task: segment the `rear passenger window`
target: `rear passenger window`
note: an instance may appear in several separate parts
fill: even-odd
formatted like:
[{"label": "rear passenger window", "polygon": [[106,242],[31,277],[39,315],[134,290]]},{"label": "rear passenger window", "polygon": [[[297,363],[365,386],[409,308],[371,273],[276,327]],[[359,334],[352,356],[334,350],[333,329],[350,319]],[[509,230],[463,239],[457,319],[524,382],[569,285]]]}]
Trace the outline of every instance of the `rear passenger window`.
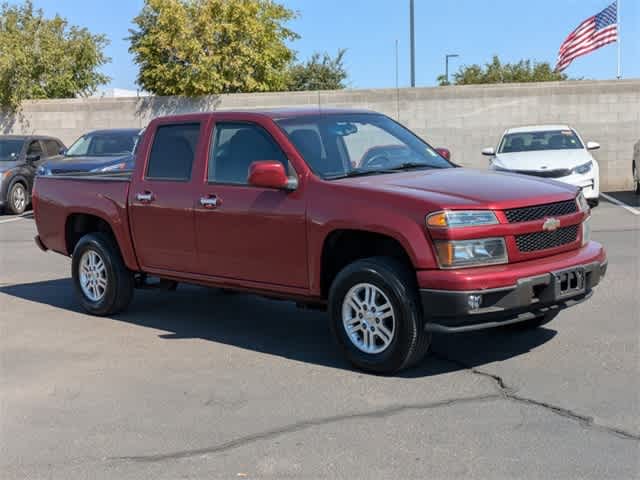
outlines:
[{"label": "rear passenger window", "polygon": [[44,144],[46,153],[48,157],[58,155],[60,150],[62,147],[59,145],[57,141],[53,140],[44,140]]},{"label": "rear passenger window", "polygon": [[200,123],[171,125],[160,126],[156,131],[148,163],[146,177],[150,179],[159,179],[188,181],[191,177],[191,172],[200,131]]}]

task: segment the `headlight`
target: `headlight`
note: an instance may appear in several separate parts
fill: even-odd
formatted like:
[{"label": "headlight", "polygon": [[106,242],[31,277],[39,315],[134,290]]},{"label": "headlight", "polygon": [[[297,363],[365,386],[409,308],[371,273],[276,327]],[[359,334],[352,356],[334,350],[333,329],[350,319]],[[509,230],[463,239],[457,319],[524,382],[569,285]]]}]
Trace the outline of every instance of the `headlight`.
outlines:
[{"label": "headlight", "polygon": [[585,174],[589,172],[592,168],[593,167],[593,163],[594,162],[590,161],[588,162],[578,166],[573,169],[574,173],[581,174]]},{"label": "headlight", "polygon": [[589,216],[582,224],[582,246],[586,245],[591,239],[591,217]]},{"label": "headlight", "polygon": [[588,203],[584,195],[581,191],[576,198],[577,205],[580,212],[585,212],[589,211],[590,208]]},{"label": "headlight", "polygon": [[498,223],[497,217],[493,211],[444,211],[431,214],[427,217],[426,222],[429,227],[444,228],[452,228],[491,225]]},{"label": "headlight", "polygon": [[455,268],[508,263],[508,257],[505,242],[503,238],[488,238],[484,239],[480,239],[456,241],[438,241],[435,243],[439,264],[441,268]]},{"label": "headlight", "polygon": [[105,172],[119,170],[123,170],[127,167],[125,162],[121,162],[121,163],[116,164],[98,168],[89,171],[92,172]]}]

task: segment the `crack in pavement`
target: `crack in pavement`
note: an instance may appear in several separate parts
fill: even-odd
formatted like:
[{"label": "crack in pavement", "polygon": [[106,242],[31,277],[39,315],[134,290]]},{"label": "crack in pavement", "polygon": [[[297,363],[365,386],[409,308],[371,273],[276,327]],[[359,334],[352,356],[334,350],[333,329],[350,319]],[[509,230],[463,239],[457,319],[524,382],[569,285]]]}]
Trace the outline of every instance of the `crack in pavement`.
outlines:
[{"label": "crack in pavement", "polygon": [[530,406],[535,406],[540,407],[560,416],[573,420],[577,422],[586,428],[598,430],[628,440],[640,440],[640,435],[620,428],[598,424],[593,417],[587,416],[576,412],[572,410],[545,402],[522,396],[516,394],[517,389],[508,386],[499,375],[494,374],[480,370],[455,359],[450,358],[437,352],[431,352],[431,356],[440,360],[445,361],[469,371],[474,374],[491,379],[495,384],[501,397],[505,399]]},{"label": "crack in pavement", "polygon": [[430,352],[432,357],[452,364],[475,375],[481,376],[491,380],[497,388],[496,394],[489,394],[449,399],[430,403],[396,405],[377,410],[352,413],[303,421],[266,431],[245,436],[217,445],[204,448],[178,451],[161,454],[130,456],[110,457],[105,460],[112,461],[123,461],[151,463],[188,458],[223,452],[245,446],[249,444],[318,426],[356,419],[377,418],[382,418],[413,410],[424,410],[447,407],[455,405],[498,400],[506,400],[529,406],[539,407],[558,415],[576,422],[585,428],[596,430],[627,440],[640,440],[640,435],[625,430],[596,423],[593,418],[559,406],[525,397],[516,394],[516,389],[507,385],[503,379],[498,375],[483,371],[459,361],[436,352]]},{"label": "crack in pavement", "polygon": [[377,418],[382,418],[413,410],[424,410],[447,407],[454,405],[499,400],[504,397],[499,393],[457,398],[422,404],[412,404],[396,405],[377,410],[339,415],[334,416],[302,421],[271,430],[241,437],[212,447],[180,451],[162,454],[134,456],[111,457],[107,460],[116,461],[127,461],[151,463],[192,457],[223,452],[229,450],[237,448],[259,441],[268,439],[314,427],[356,419]]}]

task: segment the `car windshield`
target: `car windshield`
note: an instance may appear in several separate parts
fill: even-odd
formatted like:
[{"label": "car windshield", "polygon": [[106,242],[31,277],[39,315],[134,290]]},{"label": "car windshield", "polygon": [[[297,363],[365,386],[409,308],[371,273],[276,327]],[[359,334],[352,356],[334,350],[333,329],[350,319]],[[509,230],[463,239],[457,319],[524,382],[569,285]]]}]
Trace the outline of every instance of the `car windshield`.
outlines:
[{"label": "car windshield", "polygon": [[583,146],[575,131],[568,129],[566,130],[557,130],[526,132],[522,132],[507,134],[502,139],[498,153],[507,153],[532,151],[553,150],[582,149]]},{"label": "car windshield", "polygon": [[282,119],[277,122],[315,173],[325,179],[335,179],[350,176],[391,173],[396,171],[412,169],[447,168],[454,166],[434,149],[400,124],[381,114],[365,114],[323,114]]},{"label": "car windshield", "polygon": [[24,140],[17,140],[14,139],[10,140],[0,140],[0,161],[13,161],[17,160],[24,144]]},{"label": "car windshield", "polygon": [[139,134],[134,131],[130,132],[104,132],[92,134],[88,134],[81,137],[66,151],[65,156],[71,157],[86,156],[99,156],[97,157],[124,155],[132,152]]}]

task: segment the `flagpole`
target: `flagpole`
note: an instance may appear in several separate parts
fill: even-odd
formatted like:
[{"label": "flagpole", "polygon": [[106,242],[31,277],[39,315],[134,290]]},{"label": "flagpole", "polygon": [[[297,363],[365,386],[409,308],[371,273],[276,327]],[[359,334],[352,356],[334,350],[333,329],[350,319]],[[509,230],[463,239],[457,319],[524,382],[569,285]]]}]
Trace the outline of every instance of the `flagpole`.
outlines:
[{"label": "flagpole", "polygon": [[621,40],[620,17],[620,0],[617,0],[616,4],[617,20],[617,48],[617,78],[619,81],[622,77],[621,64]]}]

